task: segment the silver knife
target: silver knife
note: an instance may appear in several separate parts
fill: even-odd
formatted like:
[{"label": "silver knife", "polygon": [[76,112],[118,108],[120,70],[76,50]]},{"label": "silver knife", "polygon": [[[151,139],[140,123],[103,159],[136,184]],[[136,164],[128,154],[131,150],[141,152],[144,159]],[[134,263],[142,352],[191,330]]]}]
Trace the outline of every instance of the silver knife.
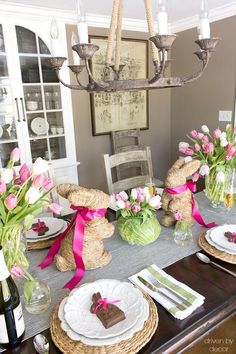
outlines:
[{"label": "silver knife", "polygon": [[161,290],[150,283],[140,276],[138,276],[138,280],[143,284],[149,289],[160,294],[161,294],[162,297],[167,299],[175,305],[176,305],[177,308],[182,311],[186,310],[187,306],[183,304],[181,304],[175,300],[171,298],[165,293],[161,291]]},{"label": "silver knife", "polygon": [[184,302],[187,306],[191,306],[193,304],[187,300],[184,296],[178,293],[174,290],[166,285],[162,283],[158,280],[152,275],[150,274],[151,279],[149,280],[151,281],[153,285],[158,287],[159,286],[166,289],[172,294],[178,298],[180,300]]}]

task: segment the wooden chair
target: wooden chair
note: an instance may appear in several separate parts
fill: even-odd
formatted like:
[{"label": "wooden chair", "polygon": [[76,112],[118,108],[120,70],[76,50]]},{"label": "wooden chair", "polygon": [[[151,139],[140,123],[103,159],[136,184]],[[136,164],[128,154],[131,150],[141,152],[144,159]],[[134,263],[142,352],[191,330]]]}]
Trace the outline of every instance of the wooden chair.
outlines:
[{"label": "wooden chair", "polygon": [[[108,190],[109,194],[117,193],[123,190],[126,190],[140,186],[145,186],[145,184],[153,178],[153,172],[150,147],[147,147],[143,150],[135,150],[122,152],[109,156],[108,154],[104,154],[105,169],[106,173],[107,182]],[[147,165],[147,175],[139,175],[118,180],[114,181],[115,179],[115,173],[111,170],[119,166],[132,163],[133,162],[145,162]]]}]

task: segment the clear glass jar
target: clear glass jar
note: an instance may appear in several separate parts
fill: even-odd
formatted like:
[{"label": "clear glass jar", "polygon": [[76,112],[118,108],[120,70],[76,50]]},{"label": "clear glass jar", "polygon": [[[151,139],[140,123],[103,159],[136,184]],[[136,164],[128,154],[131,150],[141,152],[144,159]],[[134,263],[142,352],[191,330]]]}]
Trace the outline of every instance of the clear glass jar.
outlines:
[{"label": "clear glass jar", "polygon": [[216,179],[217,173],[220,171],[217,171],[217,167],[210,169],[210,172],[208,176],[206,176],[205,181],[205,192],[206,196],[210,201],[213,208],[218,208],[224,200],[224,192],[226,187],[227,181],[227,176],[228,172],[223,172],[225,176],[222,180],[217,182],[217,177]]},{"label": "clear glass jar", "polygon": [[235,203],[236,193],[236,182],[235,169],[231,170],[227,177],[227,183],[225,184],[224,197],[224,206],[229,210],[230,210],[234,207]]},{"label": "clear glass jar", "polygon": [[192,232],[190,226],[184,221],[179,220],[179,221],[176,222],[175,226],[174,235],[173,233],[175,243],[180,246],[188,246],[192,243],[193,239]]},{"label": "clear glass jar", "polygon": [[24,285],[24,291],[25,307],[28,312],[32,314],[40,314],[44,312],[49,308],[51,301],[50,289],[48,285],[44,281],[37,279],[33,279],[32,277],[32,280],[27,280]]}]

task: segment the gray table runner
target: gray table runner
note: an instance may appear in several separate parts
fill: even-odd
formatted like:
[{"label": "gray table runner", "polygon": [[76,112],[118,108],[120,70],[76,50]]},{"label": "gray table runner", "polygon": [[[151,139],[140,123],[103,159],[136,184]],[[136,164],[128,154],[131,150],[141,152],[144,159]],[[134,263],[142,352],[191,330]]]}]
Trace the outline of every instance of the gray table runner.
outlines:
[{"label": "gray table runner", "polygon": [[[192,229],[194,239],[192,245],[185,247],[180,247],[176,245],[173,239],[173,229],[168,229],[163,227],[159,238],[152,244],[145,246],[131,246],[120,238],[117,232],[110,238],[104,241],[106,249],[112,253],[112,261],[107,266],[95,270],[87,271],[80,284],[106,278],[112,278],[122,280],[127,280],[129,276],[154,263],[159,267],[163,268],[181,259],[198,251],[197,237],[204,228],[197,224],[195,224]],[[34,276],[47,282],[51,289],[51,293],[52,301],[49,309],[44,313],[40,315],[32,315],[24,311],[26,330],[25,339],[33,336],[49,327],[49,321],[51,312],[54,307],[69,291],[62,287],[72,276],[74,272],[59,272],[53,264],[44,270],[37,269],[37,265],[42,261],[48,250],[43,250],[39,251],[29,251],[30,271]],[[229,223],[235,223],[236,212],[236,208],[228,212],[226,209],[212,209],[208,201],[202,192],[195,196],[202,215],[206,223],[214,221],[218,224]],[[158,220],[161,215],[161,210],[158,214]]]}]

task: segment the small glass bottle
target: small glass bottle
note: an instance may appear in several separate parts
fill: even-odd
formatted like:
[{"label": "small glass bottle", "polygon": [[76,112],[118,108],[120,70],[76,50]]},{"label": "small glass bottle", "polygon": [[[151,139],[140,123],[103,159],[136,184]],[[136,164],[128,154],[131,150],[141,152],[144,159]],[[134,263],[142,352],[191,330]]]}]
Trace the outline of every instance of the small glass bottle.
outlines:
[{"label": "small glass bottle", "polygon": [[193,238],[191,229],[190,226],[184,221],[180,220],[178,221],[177,221],[175,225],[174,236],[174,240],[177,245],[182,246],[189,246],[192,242]]}]

